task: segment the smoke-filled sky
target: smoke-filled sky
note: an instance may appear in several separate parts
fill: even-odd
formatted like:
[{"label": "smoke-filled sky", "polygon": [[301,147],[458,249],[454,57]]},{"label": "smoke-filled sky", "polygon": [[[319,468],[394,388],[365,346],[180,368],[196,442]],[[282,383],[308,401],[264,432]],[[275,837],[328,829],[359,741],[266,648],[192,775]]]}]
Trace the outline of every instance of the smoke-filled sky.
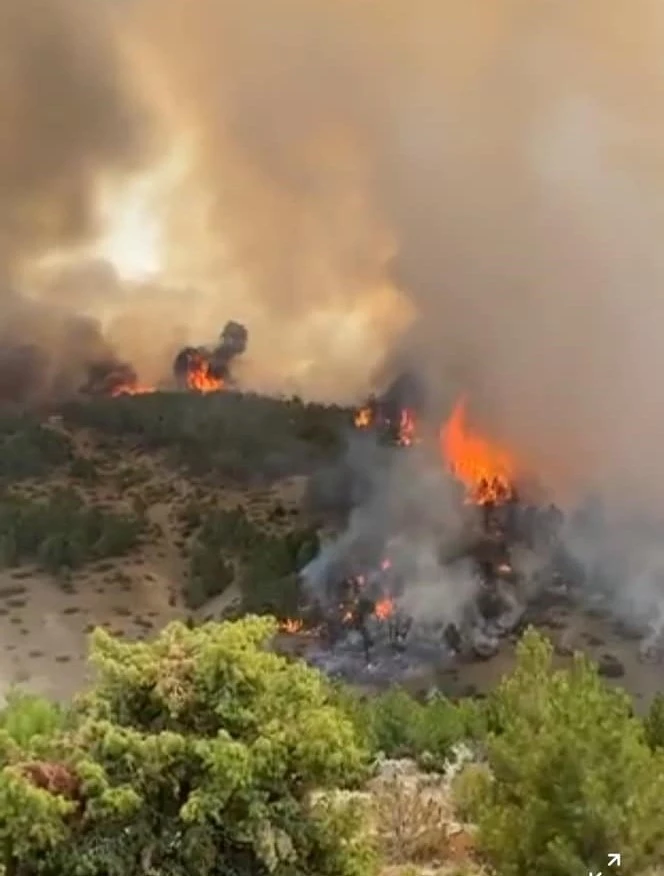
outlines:
[{"label": "smoke-filled sky", "polygon": [[34,333],[63,359],[72,352],[64,328],[53,342],[53,307],[100,320],[99,336],[154,380],[183,340],[206,343],[229,318],[248,322],[251,342],[245,377],[256,386],[347,400],[367,388],[374,368],[409,328],[403,342],[446,398],[454,389],[452,379],[465,382],[476,416],[551,479],[561,483],[585,476],[659,496],[663,492],[664,396],[658,381],[664,365],[664,265],[660,247],[664,179],[664,30],[659,0],[336,0],[47,0],[15,0],[0,6],[0,253],[8,299],[0,319],[1,336],[14,337],[11,301],[35,297],[34,320],[50,324]]}]

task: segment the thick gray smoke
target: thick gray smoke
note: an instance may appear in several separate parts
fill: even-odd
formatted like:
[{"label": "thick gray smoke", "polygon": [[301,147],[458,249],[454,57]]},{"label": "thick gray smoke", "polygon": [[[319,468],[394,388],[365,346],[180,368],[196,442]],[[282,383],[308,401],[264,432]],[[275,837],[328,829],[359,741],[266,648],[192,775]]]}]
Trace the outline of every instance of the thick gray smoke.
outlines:
[{"label": "thick gray smoke", "polygon": [[[639,508],[659,516],[664,496],[664,399],[656,383],[663,364],[659,325],[664,321],[664,266],[660,255],[664,84],[662,8],[656,0],[494,0],[425,0],[416,4],[395,0],[331,3],[325,0],[279,0],[268,7],[244,0],[205,0],[193,6],[182,0],[143,0],[141,28],[151,36],[184,120],[197,132],[198,171],[210,187],[214,219],[233,262],[243,268],[250,296],[279,340],[273,355],[278,363],[288,350],[311,351],[312,364],[300,374],[308,390],[342,398],[361,383],[374,363],[397,348],[415,358],[444,405],[454,391],[466,389],[473,419],[571,506],[593,488],[624,513]],[[353,333],[340,316],[374,311],[369,331]],[[269,349],[259,318],[251,323],[256,353]],[[346,344],[332,344],[330,325],[342,326]],[[626,550],[638,558],[637,542],[625,536]],[[383,283],[392,287],[392,297],[374,294]],[[397,342],[410,312],[415,321]],[[399,300],[412,307],[395,315]]]},{"label": "thick gray smoke", "polygon": [[[342,2],[279,0],[268,7],[244,0],[207,0],[193,5],[181,0],[142,0],[140,26],[152,42],[185,124],[197,132],[199,170],[212,194],[217,229],[248,280],[250,295],[271,318],[277,361],[291,345],[303,351],[308,333],[323,363],[302,373],[310,388],[343,396],[395,337],[394,306],[370,294],[378,282],[391,281],[420,317],[406,342],[436,384],[444,384],[451,369],[471,386],[475,413],[560,488],[587,482],[628,486],[640,502],[660,499],[661,471],[655,462],[664,433],[664,408],[654,382],[661,366],[656,328],[664,315],[659,231],[664,131],[657,110],[662,100],[662,15],[657,2],[511,0]],[[373,308],[371,331],[353,335],[341,315]],[[313,329],[326,317],[345,328],[345,348]],[[258,318],[252,330],[257,351],[264,333]]]},{"label": "thick gray smoke", "polygon": [[92,238],[96,232],[95,185],[101,175],[122,175],[137,167],[145,148],[141,118],[131,96],[129,80],[123,75],[121,59],[103,4],[85,4],[73,0],[31,1],[1,4],[0,10],[0,52],[3,72],[0,80],[0,185],[2,204],[0,216],[0,399],[36,400],[81,384],[88,364],[102,359],[114,363],[117,358],[98,321],[88,313],[95,301],[91,291],[102,287],[91,269],[87,274],[87,300],[82,308],[73,305],[68,290],[58,283],[37,299],[22,282],[23,271],[35,257]]},{"label": "thick gray smoke", "polygon": [[478,580],[470,562],[463,560],[454,563],[455,558],[463,555],[468,533],[461,511],[458,486],[441,466],[439,460],[415,448],[407,452],[377,445],[372,434],[359,434],[350,438],[346,465],[351,487],[362,485],[353,497],[355,503],[342,535],[331,539],[303,572],[303,580],[310,597],[324,603],[329,599],[333,607],[338,600],[339,583],[346,578],[360,575],[373,576],[386,561],[393,573],[408,584],[403,592],[393,593],[399,608],[417,621],[436,623],[457,623],[478,591]]}]

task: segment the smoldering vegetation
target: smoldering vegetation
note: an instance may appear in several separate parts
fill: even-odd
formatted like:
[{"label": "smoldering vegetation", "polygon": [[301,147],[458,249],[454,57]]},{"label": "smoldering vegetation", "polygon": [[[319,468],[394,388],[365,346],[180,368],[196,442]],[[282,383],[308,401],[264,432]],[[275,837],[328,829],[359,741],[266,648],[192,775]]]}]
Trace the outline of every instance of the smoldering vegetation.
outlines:
[{"label": "smoldering vegetation", "polygon": [[[313,475],[308,500],[332,513],[335,530],[301,574],[305,604],[315,607],[305,622],[324,632],[309,648],[309,658],[333,673],[372,683],[416,676],[428,667],[452,666],[459,660],[488,660],[530,622],[558,629],[565,626],[562,616],[590,614],[612,625],[616,636],[639,641],[639,659],[659,662],[663,655],[664,580],[658,526],[652,517],[629,515],[605,508],[599,498],[590,494],[574,505],[560,508],[541,489],[529,494],[527,482],[499,494],[486,492],[483,500],[449,472],[453,461],[441,455],[441,443],[420,439],[407,446],[385,439],[385,434],[362,428],[350,437],[347,452],[334,477],[330,471]],[[618,672],[619,664],[607,660],[606,672]],[[568,653],[562,636],[559,653]],[[421,423],[419,436],[427,432]]]}]

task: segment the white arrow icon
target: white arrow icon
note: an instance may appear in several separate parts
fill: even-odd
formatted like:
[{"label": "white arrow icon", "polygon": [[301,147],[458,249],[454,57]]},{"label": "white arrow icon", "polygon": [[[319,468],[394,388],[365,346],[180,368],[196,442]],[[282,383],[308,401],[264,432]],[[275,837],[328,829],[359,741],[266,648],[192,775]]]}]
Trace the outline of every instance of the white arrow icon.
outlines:
[{"label": "white arrow icon", "polygon": [[608,866],[621,866],[621,854],[617,853],[613,853],[608,855]]},{"label": "white arrow icon", "polygon": [[588,876],[603,876],[602,872],[600,871],[599,871],[596,873],[590,872],[589,870]]}]

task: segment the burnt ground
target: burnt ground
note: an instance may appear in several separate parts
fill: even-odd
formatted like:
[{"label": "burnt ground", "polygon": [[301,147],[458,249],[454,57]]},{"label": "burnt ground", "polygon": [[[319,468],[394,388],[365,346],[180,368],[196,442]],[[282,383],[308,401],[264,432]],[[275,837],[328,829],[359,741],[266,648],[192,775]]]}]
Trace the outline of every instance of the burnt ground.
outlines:
[{"label": "burnt ground", "polygon": [[[435,654],[433,648],[418,646],[401,654],[386,656],[384,650],[367,666],[360,641],[356,639],[344,647],[337,647],[332,654],[307,635],[285,636],[280,644],[286,651],[298,654],[356,684],[368,693],[382,689],[395,681],[416,694],[427,694],[434,688],[452,697],[485,695],[494,688],[502,676],[510,672],[514,665],[518,633],[501,638],[495,654],[483,659],[473,655],[453,655],[440,644]],[[561,668],[571,665],[573,652],[582,652],[596,662],[608,683],[625,688],[634,699],[637,711],[645,710],[656,693],[664,691],[664,670],[660,663],[643,660],[640,647],[641,637],[603,612],[578,605],[568,604],[531,614],[529,621],[548,636],[554,645],[554,664]]]}]

